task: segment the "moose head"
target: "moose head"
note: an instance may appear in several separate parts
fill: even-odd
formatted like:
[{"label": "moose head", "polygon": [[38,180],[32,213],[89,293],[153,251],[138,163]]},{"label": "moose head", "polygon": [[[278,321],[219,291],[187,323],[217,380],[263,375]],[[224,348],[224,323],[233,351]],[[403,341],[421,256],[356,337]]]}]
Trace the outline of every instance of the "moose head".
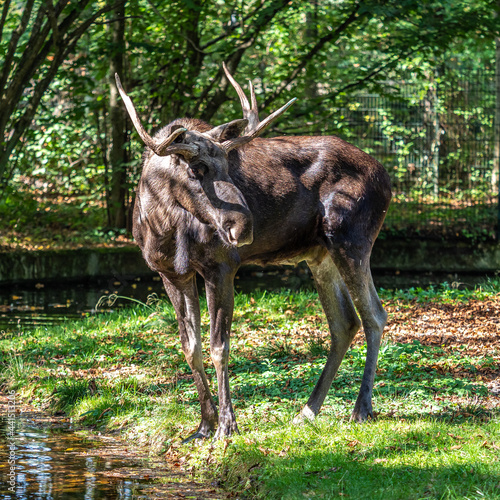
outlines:
[{"label": "moose head", "polygon": [[228,156],[229,152],[248,143],[258,136],[296,100],[295,98],[270,115],[264,121],[259,120],[255,94],[250,81],[252,106],[238,84],[223,64],[226,75],[238,92],[243,110],[243,118],[234,120],[212,128],[199,121],[191,121],[198,125],[198,130],[189,130],[182,125],[183,120],[178,120],[152,137],[145,130],[130,97],[125,93],[118,74],[115,75],[117,86],[132,121],[140,137],[149,150],[157,157],[162,158],[169,157],[169,162],[155,160],[150,157],[149,162],[169,171],[173,194],[179,204],[201,222],[214,228],[223,242],[236,247],[251,244],[253,240],[253,219],[244,196],[234,184],[228,173]]}]

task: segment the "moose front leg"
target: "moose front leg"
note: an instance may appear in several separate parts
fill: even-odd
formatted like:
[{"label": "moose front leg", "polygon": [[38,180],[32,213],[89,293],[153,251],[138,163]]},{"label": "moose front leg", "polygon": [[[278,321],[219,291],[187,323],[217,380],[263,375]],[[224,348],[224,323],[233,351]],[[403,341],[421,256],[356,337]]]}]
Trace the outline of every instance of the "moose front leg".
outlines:
[{"label": "moose front leg", "polygon": [[233,282],[235,273],[226,266],[221,267],[209,275],[205,276],[207,300],[210,318],[211,339],[210,343],[212,360],[214,364],[217,376],[219,404],[219,415],[218,428],[214,439],[218,439],[238,432],[236,420],[232,405],[229,385],[228,366],[230,343],[230,333],[234,304],[234,286]]},{"label": "moose front leg", "polygon": [[182,282],[172,282],[166,276],[162,275],[164,286],[176,312],[183,351],[193,374],[194,381],[197,388],[201,409],[201,422],[196,433],[188,437],[184,442],[199,438],[207,438],[215,431],[215,427],[218,421],[218,413],[209,388],[203,365],[202,354],[201,336],[200,332],[201,322],[198,292],[197,291],[195,275]]}]

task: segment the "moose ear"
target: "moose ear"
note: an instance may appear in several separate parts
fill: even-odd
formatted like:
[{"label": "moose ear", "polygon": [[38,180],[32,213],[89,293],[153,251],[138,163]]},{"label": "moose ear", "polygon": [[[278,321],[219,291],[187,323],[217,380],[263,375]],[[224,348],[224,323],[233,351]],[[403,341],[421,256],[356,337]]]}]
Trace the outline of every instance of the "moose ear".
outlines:
[{"label": "moose ear", "polygon": [[238,119],[216,127],[205,133],[207,136],[217,142],[221,143],[228,140],[233,139],[239,136],[248,125],[248,119]]},{"label": "moose ear", "polygon": [[186,129],[181,125],[177,124],[170,126],[170,134],[173,134],[176,130],[180,129],[184,130],[178,134],[173,142],[178,144],[184,142]]}]

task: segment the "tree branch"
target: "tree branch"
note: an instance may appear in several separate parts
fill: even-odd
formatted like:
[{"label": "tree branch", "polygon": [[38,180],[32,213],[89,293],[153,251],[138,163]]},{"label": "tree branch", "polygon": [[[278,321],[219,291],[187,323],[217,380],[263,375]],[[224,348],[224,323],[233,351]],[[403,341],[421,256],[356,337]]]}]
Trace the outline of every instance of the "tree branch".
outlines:
[{"label": "tree branch", "polygon": [[225,29],[225,33],[216,37],[208,42],[207,42],[200,47],[202,51],[227,37],[238,28],[242,26],[244,22],[250,19],[256,15],[263,6],[265,2],[261,2],[254,11],[248,14],[242,20],[235,23],[230,24],[228,28]]},{"label": "tree branch", "polygon": [[[4,94],[4,88],[11,70],[11,66],[19,40],[22,35],[25,31],[27,27],[31,14],[34,2],[34,0],[28,0],[24,9],[19,26],[12,32],[11,37],[3,65],[2,71],[0,75],[0,94]],[[6,12],[2,12],[2,19],[4,14],[6,15]],[[5,11],[5,5],[3,10]]]},{"label": "tree branch", "polygon": [[380,66],[372,68],[364,77],[358,78],[355,82],[350,83],[330,94],[319,96],[311,100],[313,104],[302,111],[293,115],[293,120],[309,114],[313,110],[317,108],[319,102],[323,102],[337,99],[338,95],[348,90],[351,90],[362,85],[367,82],[375,76],[383,71],[393,67],[401,60],[408,57],[422,49],[422,45],[419,45],[405,52],[402,52],[398,55]]},{"label": "tree branch", "polygon": [[212,78],[209,84],[205,86],[205,87],[198,99],[196,101],[194,105],[189,112],[187,116],[193,116],[198,109],[199,109],[201,105],[205,100],[207,96],[211,91],[216,84],[220,79],[222,75],[222,68],[220,68],[214,78]]},{"label": "tree branch", "polygon": [[93,23],[96,25],[107,25],[111,24],[125,20],[132,19],[142,19],[142,16],[134,15],[128,15],[130,16],[116,17],[110,20],[97,22]]},{"label": "tree branch", "polygon": [[[279,12],[288,6],[290,2],[287,0],[279,0],[262,10],[259,17],[254,21],[254,29],[242,39],[238,46],[226,59],[226,63],[229,70],[232,74],[236,73],[237,68],[245,51],[255,43],[262,30]],[[202,119],[209,121],[226,99],[227,91],[229,87],[229,82],[224,74],[222,76],[218,90],[207,104],[201,114]]]},{"label": "tree branch", "polygon": [[360,86],[373,78],[373,77],[387,69],[393,67],[402,59],[408,57],[422,48],[423,47],[419,46],[404,53],[401,53],[381,66],[377,68],[373,68],[369,73],[355,81],[351,83],[346,85],[337,91],[334,95],[337,95],[353,88]]},{"label": "tree branch", "polygon": [[57,18],[56,14],[52,0],[46,0],[48,17],[49,19],[52,30],[53,36],[52,34],[53,43],[56,45],[59,39],[59,31],[57,23]]},{"label": "tree branch", "polygon": [[162,19],[166,24],[169,24],[169,20],[164,16],[154,4],[151,0],[146,0],[147,2],[151,7],[156,15]]},{"label": "tree branch", "polygon": [[[50,22],[46,22],[42,27],[45,12],[41,6],[37,14],[37,18],[33,28],[30,40],[17,66],[16,71],[11,80],[5,93],[5,102],[2,107],[7,118],[11,115],[22,95],[27,84],[39,68],[46,62],[48,54],[54,49],[54,58],[49,66],[51,67],[59,52],[64,50],[66,42],[62,41],[56,45],[53,42],[53,38],[49,35],[51,28]],[[81,0],[77,8],[73,9],[61,22],[58,27],[58,31],[61,37],[66,33],[78,17],[79,13],[84,9],[89,0]],[[57,4],[55,15],[59,16],[67,3],[67,0],[63,0]]]},{"label": "tree branch", "polygon": [[[30,124],[34,117],[43,95],[56,75],[59,68],[64,61],[74,49],[81,36],[100,15],[111,10],[126,0],[120,0],[116,3],[106,5],[67,35],[56,47],[53,58],[44,75],[36,84],[20,118],[12,125],[10,137],[5,141],[6,145],[0,149],[0,179],[3,175],[8,158]],[[20,97],[26,86],[22,83],[29,81],[45,60],[48,53],[53,45],[51,36],[45,43],[40,51],[32,56],[30,60],[34,59],[39,62],[33,62],[25,73],[31,76],[27,79],[21,79],[16,87],[12,89],[12,81],[9,87],[11,93]],[[88,2],[88,0],[79,2],[78,8],[72,10],[61,23],[58,28],[61,35],[67,32],[78,17],[78,15]],[[0,115],[0,132],[2,137],[5,130],[5,125],[12,115],[12,111],[18,103],[14,100],[11,112]],[[60,7],[64,2],[60,2],[56,8]],[[45,27],[41,32],[46,32]]]},{"label": "tree branch", "polygon": [[3,34],[3,30],[6,20],[10,4],[10,0],[4,0],[4,5],[2,11],[2,15],[0,19],[0,41],[1,41]]},{"label": "tree branch", "polygon": [[[37,53],[43,45],[50,31],[51,26],[49,22],[43,25],[47,13],[42,2],[38,11],[34,22],[31,28],[30,37],[20,60],[17,66],[20,67],[24,67],[27,61]],[[54,11],[55,18],[58,18],[68,3],[69,0],[60,0],[56,5]]]},{"label": "tree branch", "polygon": [[114,3],[108,4],[104,7],[103,7],[88,19],[70,33],[65,39],[69,42],[75,40],[77,41],[94,22],[101,15],[110,11],[125,3],[128,0],[119,0]]}]

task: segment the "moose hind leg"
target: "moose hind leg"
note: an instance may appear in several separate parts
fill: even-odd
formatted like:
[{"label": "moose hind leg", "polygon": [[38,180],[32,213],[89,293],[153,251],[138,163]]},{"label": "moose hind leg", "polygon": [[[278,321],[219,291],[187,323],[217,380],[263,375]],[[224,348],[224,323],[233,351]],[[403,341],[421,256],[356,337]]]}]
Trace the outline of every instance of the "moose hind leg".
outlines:
[{"label": "moose hind leg", "polygon": [[346,284],[361,319],[367,343],[367,355],[359,394],[350,421],[364,422],[369,417],[373,418],[372,397],[373,387],[381,339],[387,318],[387,314],[384,309],[374,286],[369,264],[369,252],[363,251],[345,251],[337,249],[332,251],[333,259]]},{"label": "moose hind leg", "polygon": [[320,263],[314,262],[307,262],[313,275],[321,303],[328,321],[331,337],[331,348],[324,369],[306,405],[302,410],[297,420],[305,417],[311,419],[318,413],[324,401],[347,350],[360,326],[360,322],[358,318],[347,288],[337,268],[328,254]]},{"label": "moose hind leg", "polygon": [[194,275],[184,283],[173,283],[162,275],[164,286],[176,312],[183,351],[193,374],[193,378],[197,389],[201,408],[201,422],[196,432],[183,441],[185,443],[197,438],[208,438],[215,430],[218,420],[218,413],[210,391],[203,364],[201,338],[201,320],[198,294]]}]

